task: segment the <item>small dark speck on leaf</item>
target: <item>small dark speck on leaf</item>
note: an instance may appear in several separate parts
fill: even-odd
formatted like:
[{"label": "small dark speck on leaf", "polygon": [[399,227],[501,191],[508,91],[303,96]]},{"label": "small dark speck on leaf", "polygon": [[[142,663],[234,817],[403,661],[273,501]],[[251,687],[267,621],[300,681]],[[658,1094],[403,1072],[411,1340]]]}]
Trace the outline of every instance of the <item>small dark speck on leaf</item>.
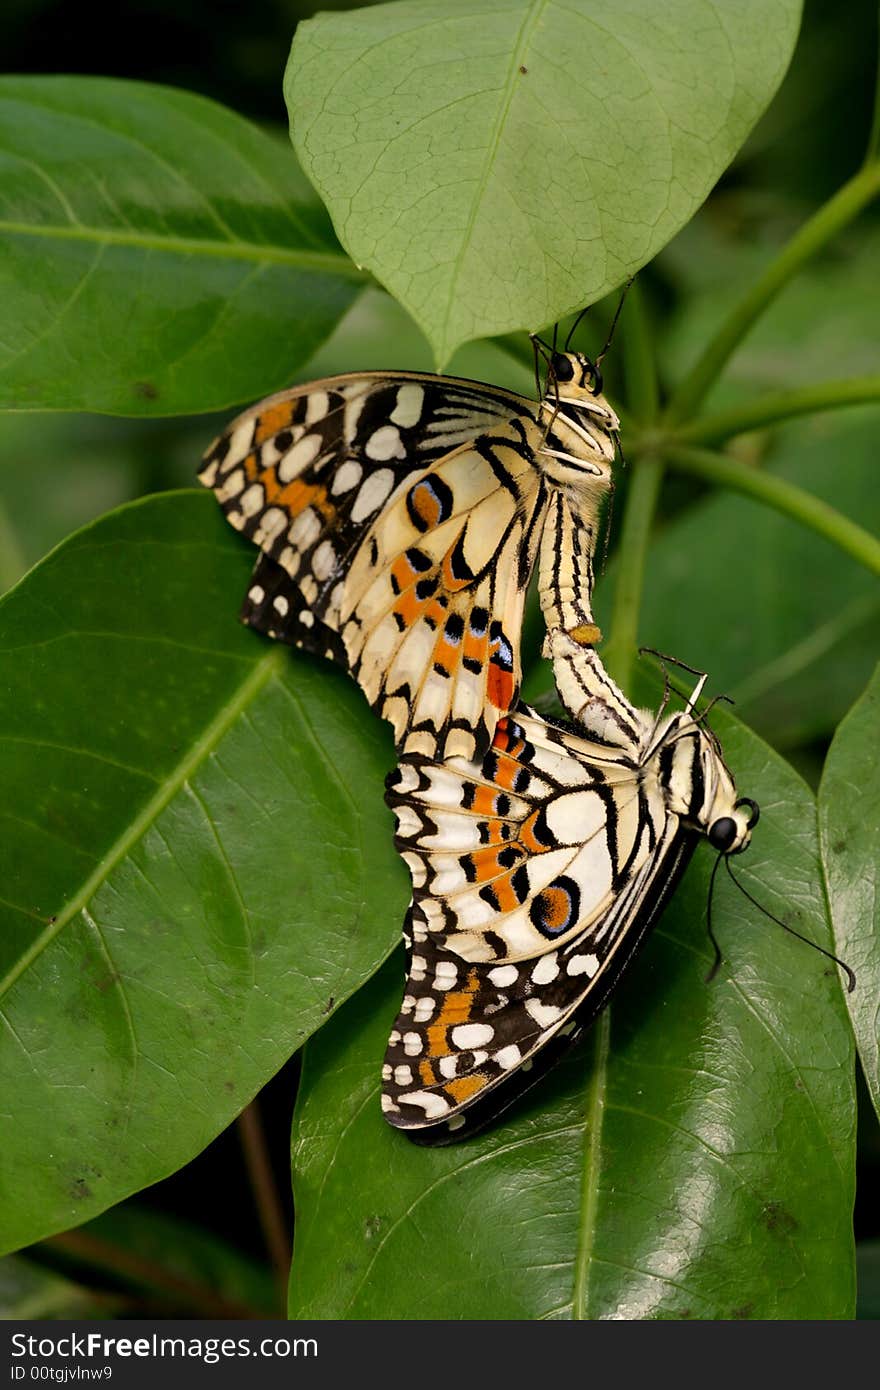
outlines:
[{"label": "small dark speck on leaf", "polygon": [[519,69],[520,74],[525,75],[527,74],[528,70],[525,65],[521,65]]},{"label": "small dark speck on leaf", "polygon": [[839,854],[845,852],[848,843],[844,840],[837,840],[832,845],[832,853]]},{"label": "small dark speck on leaf", "polygon": [[88,1198],[92,1195],[91,1190],[86,1182],[83,1178],[76,1178],[72,1184],[70,1191],[71,1197],[75,1200],[83,1200]]},{"label": "small dark speck on leaf", "polygon": [[381,1216],[371,1216],[364,1222],[364,1236],[366,1240],[371,1240],[375,1238],[381,1229],[383,1223]]},{"label": "small dark speck on leaf", "polygon": [[138,381],[134,383],[134,390],[135,394],[143,399],[154,400],[158,398],[159,394],[159,389],[153,382],[147,381]]},{"label": "small dark speck on leaf", "polygon": [[732,1311],[732,1319],[737,1320],[746,1320],[751,1319],[754,1307],[753,1303],[749,1302]]},{"label": "small dark speck on leaf", "polygon": [[768,1231],[783,1234],[790,1234],[798,1229],[798,1222],[782,1203],[773,1200],[765,1205],[761,1214],[762,1220]]},{"label": "small dark speck on leaf", "polygon": [[57,920],[57,915],[51,915],[47,920],[47,925],[54,925]]},{"label": "small dark speck on leaf", "polygon": [[228,1093],[232,1093],[235,1089],[233,1080],[227,1080],[223,1082],[224,1086],[224,1090]]},{"label": "small dark speck on leaf", "polygon": [[335,1002],[335,997],[331,995],[328,1000],[322,1011],[324,1016],[328,1015],[333,1009]]}]

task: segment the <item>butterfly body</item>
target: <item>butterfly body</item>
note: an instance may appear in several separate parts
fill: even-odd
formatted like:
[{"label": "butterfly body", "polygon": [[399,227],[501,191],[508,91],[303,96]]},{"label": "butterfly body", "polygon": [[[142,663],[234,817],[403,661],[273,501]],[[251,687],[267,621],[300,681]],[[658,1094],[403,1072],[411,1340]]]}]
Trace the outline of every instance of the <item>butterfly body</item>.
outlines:
[{"label": "butterfly body", "polygon": [[235,420],[207,453],[199,478],[213,489],[231,525],[252,540],[261,552],[241,614],[246,622],[269,635],[338,661],[358,681],[373,706],[392,723],[400,751],[438,756],[476,756],[489,745],[496,721],[514,706],[519,688],[519,637],[525,593],[536,561],[549,502],[557,493],[568,497],[579,524],[594,530],[608,488],[618,426],[617,416],[601,395],[595,395],[577,354],[558,355],[561,363],[572,362],[572,378],[538,402],[478,383],[414,373],[368,373],[330,378],[271,397]]}]

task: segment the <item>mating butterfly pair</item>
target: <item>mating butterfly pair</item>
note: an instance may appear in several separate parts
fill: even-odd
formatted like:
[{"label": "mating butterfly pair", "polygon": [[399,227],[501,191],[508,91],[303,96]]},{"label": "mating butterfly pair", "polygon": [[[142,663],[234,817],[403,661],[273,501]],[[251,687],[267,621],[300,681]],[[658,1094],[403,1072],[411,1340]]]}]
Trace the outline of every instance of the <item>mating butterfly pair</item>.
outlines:
[{"label": "mating butterfly pair", "polygon": [[[634,708],[606,673],[593,647],[599,636],[591,611],[593,553],[601,505],[609,489],[619,421],[602,394],[598,369],[580,353],[551,355],[547,389],[539,402],[477,383],[415,373],[346,375],[308,384],[268,399],[237,418],[207,454],[199,478],[213,489],[230,523],[260,549],[241,617],[271,637],[323,654],[344,666],[394,729],[400,764],[388,779],[387,799],[397,818],[396,845],[412,872],[413,896],[406,920],[407,978],[401,1012],[391,1032],[383,1072],[382,1106],[389,1121],[420,1142],[441,1143],[482,1126],[508,1105],[596,1015],[661,909],[702,832],[725,854],[745,849],[758,808],[740,801],[716,740],[693,710],[649,717]],[[543,718],[519,701],[521,625],[526,592],[536,564],[548,655],[570,727]]]}]

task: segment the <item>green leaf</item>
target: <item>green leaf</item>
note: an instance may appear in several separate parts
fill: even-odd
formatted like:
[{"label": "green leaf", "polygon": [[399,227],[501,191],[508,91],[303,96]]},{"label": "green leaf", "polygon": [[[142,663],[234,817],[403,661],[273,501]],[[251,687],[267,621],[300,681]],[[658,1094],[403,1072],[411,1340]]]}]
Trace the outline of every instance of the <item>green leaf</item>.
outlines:
[{"label": "green leaf", "polygon": [[71,538],[0,603],[0,883],[0,1077],[4,1098],[0,1169],[0,1248],[10,1249],[76,1224],[181,1166],[217,1134],[328,1014],[375,969],[396,940],[406,897],[403,871],[391,846],[391,818],[381,805],[382,778],[393,759],[390,739],[344,674],[257,637],[235,621],[254,552],[229,530],[209,495],[183,491],[128,506]]},{"label": "green leaf", "polygon": [[0,84],[0,406],[14,409],[80,409],[130,415],[176,414],[223,407],[280,388],[321,343],[353,300],[363,279],[345,257],[288,149],[227,110],[205,99],[171,89],[103,78],[6,78]]},{"label": "green leaf", "polygon": [[[659,530],[649,552],[639,632],[641,640],[711,674],[711,688],[735,697],[739,714],[776,747],[785,748],[830,734],[870,675],[876,661],[880,592],[875,578],[832,545],[782,515],[732,493],[719,493],[689,508]],[[880,527],[880,499],[873,475],[879,410],[868,408],[786,425],[770,444],[766,467],[824,499],[871,530]],[[608,617],[609,583],[599,588],[597,605],[600,627]]]},{"label": "green leaf", "polygon": [[642,0],[609,6],[598,0],[406,0],[338,15],[322,14],[298,26],[285,79],[293,140],[304,167],[327,204],[341,240],[358,264],[366,264],[422,325],[442,364],[462,341],[521,328],[534,329],[606,294],[652,257],[692,215],[748,134],[784,75],[797,36],[799,0],[744,0],[733,9],[717,0],[678,0],[664,7]]},{"label": "green leaf", "polygon": [[[290,1316],[329,1318],[844,1318],[852,1316],[854,1293],[852,1210],[855,1127],[853,1051],[835,968],[762,917],[722,874],[712,910],[726,960],[717,979],[704,983],[712,955],[703,924],[712,854],[702,848],[640,959],[585,1042],[495,1131],[443,1150],[418,1149],[382,1121],[378,1100],[380,1063],[401,992],[401,961],[396,961],[309,1044],[294,1126],[293,1169],[298,1220],[291,1286]],[[723,746],[743,792],[762,803],[762,816],[750,849],[736,865],[746,885],[767,907],[819,942],[829,939],[816,842],[813,796],[788,766],[744,727],[719,716]]]},{"label": "green leaf", "polygon": [[7,1321],[22,1320],[52,1320],[93,1319],[112,1315],[115,1300],[97,1297],[92,1290],[80,1287],[75,1283],[44,1268],[34,1261],[18,1256],[9,1256],[0,1260],[0,1319]]},{"label": "green leaf", "polygon": [[880,731],[880,665],[865,690],[837,730],[826,759],[818,797],[820,845],[837,951],[856,973],[857,987],[847,1000],[863,1070],[875,1106],[880,1115],[880,1021],[877,1004],[880,989],[880,773],[877,751]]}]

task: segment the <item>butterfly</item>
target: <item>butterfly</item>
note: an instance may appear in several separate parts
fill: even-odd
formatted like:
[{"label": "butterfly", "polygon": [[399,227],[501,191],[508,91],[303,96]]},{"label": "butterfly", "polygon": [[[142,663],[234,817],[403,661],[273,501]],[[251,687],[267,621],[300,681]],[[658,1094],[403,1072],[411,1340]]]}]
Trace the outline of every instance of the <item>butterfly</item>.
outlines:
[{"label": "butterfly", "polygon": [[544,542],[556,559],[541,595],[559,697],[572,715],[571,723],[548,720],[526,705],[498,721],[490,750],[479,759],[404,756],[387,781],[386,799],[396,818],[395,844],[411,871],[413,894],[404,929],[408,961],[403,1003],[390,1035],[383,1069],[382,1106],[387,1120],[419,1143],[447,1143],[483,1128],[527,1089],[592,1022],[644,942],[702,835],[724,856],[745,850],[758,817],[757,804],[738,795],[717,739],[696,709],[704,676],[683,711],[651,715],[634,707],[611,679],[583,630],[592,628],[590,546],[563,496],[553,499]]},{"label": "butterfly", "polygon": [[601,502],[609,489],[620,421],[602,393],[601,372],[585,355],[549,351],[547,385],[540,402],[481,383],[419,373],[368,372],[327,378],[271,396],[235,419],[206,453],[199,479],[214,491],[230,524],[255,543],[260,552],[242,610],[243,621],[265,634],[335,660],[358,682],[373,707],[392,724],[400,755],[479,757],[489,748],[498,721],[516,706],[521,676],[519,645],[525,595],[540,550],[540,586],[547,592],[556,558],[541,540],[553,498],[568,500],[574,529],[584,528],[592,546]]}]

